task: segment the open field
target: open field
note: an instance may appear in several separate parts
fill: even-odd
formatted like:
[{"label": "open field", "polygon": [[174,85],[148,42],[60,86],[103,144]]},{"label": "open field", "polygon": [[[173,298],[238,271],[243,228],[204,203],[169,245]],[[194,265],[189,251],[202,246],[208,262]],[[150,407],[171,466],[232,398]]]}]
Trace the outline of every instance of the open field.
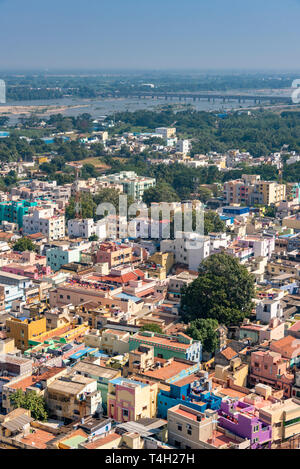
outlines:
[{"label": "open field", "polygon": [[92,164],[96,169],[103,170],[110,169],[110,166],[107,165],[100,160],[100,158],[96,157],[92,157],[88,158],[78,161],[78,163],[85,164]]}]

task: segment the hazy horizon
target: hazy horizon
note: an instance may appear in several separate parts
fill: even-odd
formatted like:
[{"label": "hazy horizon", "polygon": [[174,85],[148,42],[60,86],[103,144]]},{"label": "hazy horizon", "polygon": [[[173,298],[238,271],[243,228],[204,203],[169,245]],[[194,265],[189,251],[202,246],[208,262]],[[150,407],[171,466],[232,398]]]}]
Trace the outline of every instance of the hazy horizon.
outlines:
[{"label": "hazy horizon", "polygon": [[300,36],[299,26],[300,0],[288,0],[284,2],[277,0],[246,0],[242,2],[235,0],[188,0],[154,0],[150,3],[139,0],[115,0],[113,4],[98,0],[83,2],[76,0],[54,0],[48,3],[35,0],[0,0],[0,40],[2,46],[0,68],[4,71],[95,71],[99,73],[123,71],[150,72],[196,72],[201,73],[222,71],[231,72],[297,72],[300,68],[297,62]]}]

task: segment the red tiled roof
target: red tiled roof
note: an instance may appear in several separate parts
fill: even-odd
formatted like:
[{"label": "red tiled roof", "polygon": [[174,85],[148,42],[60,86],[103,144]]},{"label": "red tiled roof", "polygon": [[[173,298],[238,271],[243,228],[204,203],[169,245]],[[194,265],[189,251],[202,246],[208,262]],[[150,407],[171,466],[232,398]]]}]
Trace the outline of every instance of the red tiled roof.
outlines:
[{"label": "red tiled roof", "polygon": [[228,360],[230,360],[238,355],[237,352],[236,352],[230,347],[228,347],[222,351],[221,352],[222,355]]},{"label": "red tiled roof", "polygon": [[54,376],[66,368],[58,367],[51,367],[53,368],[49,368],[46,372],[41,375],[32,375],[16,382],[8,386],[12,389],[21,389],[24,391],[30,386],[31,386],[43,380],[46,380]]},{"label": "red tiled roof", "polygon": [[280,352],[283,357],[291,359],[300,355],[300,340],[289,335],[279,340],[275,341],[273,341],[270,345],[270,349],[276,352]]},{"label": "red tiled roof", "polygon": [[47,443],[54,439],[55,437],[52,433],[39,429],[35,429],[34,432],[22,438],[20,441],[25,444],[33,447],[39,449],[47,449]]},{"label": "red tiled roof", "polygon": [[85,445],[83,446],[87,449],[95,449],[109,443],[119,439],[121,438],[120,435],[119,435],[115,433],[110,433],[112,434],[109,434],[96,440]]}]

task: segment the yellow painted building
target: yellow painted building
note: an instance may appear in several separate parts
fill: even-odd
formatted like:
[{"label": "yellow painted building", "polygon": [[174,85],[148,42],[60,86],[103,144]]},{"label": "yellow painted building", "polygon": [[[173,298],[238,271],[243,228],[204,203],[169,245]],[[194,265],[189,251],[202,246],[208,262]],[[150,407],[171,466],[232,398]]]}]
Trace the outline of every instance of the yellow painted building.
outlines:
[{"label": "yellow painted building", "polygon": [[265,205],[275,204],[285,199],[286,195],[286,186],[283,184],[279,184],[275,182],[265,181],[260,181],[256,186],[256,192],[262,194],[263,202],[261,202]]},{"label": "yellow painted building", "polygon": [[29,345],[29,340],[38,340],[39,336],[46,332],[46,317],[37,317],[35,318],[27,318],[23,320],[16,318],[6,319],[6,328],[7,336],[14,339],[17,348],[23,351],[27,349]]},{"label": "yellow painted building", "polygon": [[148,260],[149,264],[153,263],[153,267],[151,266],[147,269],[146,269],[150,277],[156,278],[160,280],[164,280],[172,268],[174,264],[174,253],[168,252],[162,253],[164,252],[157,252],[150,256]]},{"label": "yellow painted building", "polygon": [[272,426],[272,439],[274,443],[279,443],[295,435],[300,433],[300,400],[291,398],[281,402],[275,403],[267,407],[263,407],[259,412],[259,419]]},{"label": "yellow painted building", "polygon": [[38,156],[37,159],[37,161],[39,165],[43,163],[45,163],[49,161],[49,158],[46,156]]},{"label": "yellow painted building", "polygon": [[16,350],[15,343],[14,339],[12,338],[6,338],[8,339],[0,340],[0,354],[14,354]]},{"label": "yellow painted building", "polygon": [[238,357],[231,360],[230,365],[226,366],[218,365],[215,366],[215,378],[228,382],[226,381],[230,380],[234,385],[241,386],[247,386],[247,379],[249,368],[248,364],[242,363],[240,358]]}]

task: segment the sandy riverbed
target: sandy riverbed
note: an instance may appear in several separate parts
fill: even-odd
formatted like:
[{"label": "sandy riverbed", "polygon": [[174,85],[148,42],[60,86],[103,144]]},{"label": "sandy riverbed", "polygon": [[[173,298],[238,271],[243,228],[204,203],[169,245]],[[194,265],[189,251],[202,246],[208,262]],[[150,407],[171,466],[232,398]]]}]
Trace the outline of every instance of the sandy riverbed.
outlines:
[{"label": "sandy riverbed", "polygon": [[85,105],[56,106],[52,105],[46,106],[42,105],[38,106],[39,105],[25,106],[10,106],[8,105],[0,106],[0,115],[19,115],[24,114],[29,115],[37,113],[43,115],[49,115],[53,114],[62,113],[68,109],[73,109],[85,107],[90,106],[87,104]]}]

